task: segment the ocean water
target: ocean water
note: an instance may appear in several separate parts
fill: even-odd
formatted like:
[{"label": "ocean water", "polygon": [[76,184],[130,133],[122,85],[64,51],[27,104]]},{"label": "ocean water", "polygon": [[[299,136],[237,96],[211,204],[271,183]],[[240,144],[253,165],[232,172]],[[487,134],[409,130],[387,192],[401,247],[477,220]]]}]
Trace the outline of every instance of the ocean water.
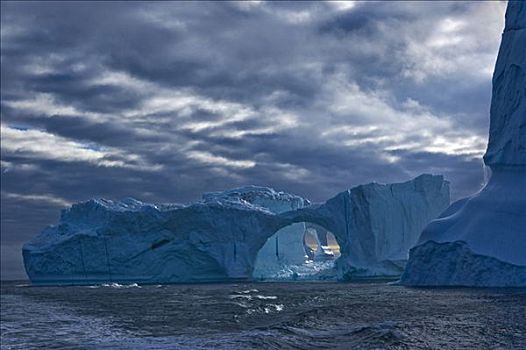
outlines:
[{"label": "ocean water", "polygon": [[372,283],[279,283],[156,285],[146,286],[113,284],[76,287],[32,287],[15,282],[1,282],[1,349],[442,349],[526,349],[526,289],[412,289],[380,282]]}]

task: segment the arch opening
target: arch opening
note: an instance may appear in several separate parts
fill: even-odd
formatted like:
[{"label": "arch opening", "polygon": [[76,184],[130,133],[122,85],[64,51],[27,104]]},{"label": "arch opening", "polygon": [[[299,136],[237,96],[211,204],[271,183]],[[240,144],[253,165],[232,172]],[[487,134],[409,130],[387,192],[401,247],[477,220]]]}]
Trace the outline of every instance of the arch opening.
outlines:
[{"label": "arch opening", "polygon": [[336,260],[341,254],[340,247],[333,233],[318,225],[307,223],[304,238],[304,243],[306,255],[307,255],[309,260],[316,261]]},{"label": "arch opening", "polygon": [[308,222],[296,222],[283,227],[271,236],[257,254],[252,275],[255,280],[325,280],[336,279],[335,262],[341,254],[339,245],[333,233],[319,225]]}]

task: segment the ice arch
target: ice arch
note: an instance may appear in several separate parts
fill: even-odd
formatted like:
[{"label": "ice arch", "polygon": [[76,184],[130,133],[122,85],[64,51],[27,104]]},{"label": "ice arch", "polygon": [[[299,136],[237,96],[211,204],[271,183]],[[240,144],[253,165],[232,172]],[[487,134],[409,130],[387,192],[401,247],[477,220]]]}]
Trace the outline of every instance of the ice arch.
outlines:
[{"label": "ice arch", "polygon": [[[320,240],[315,233],[316,239],[320,247],[318,251],[310,255],[310,251],[305,242],[305,239],[312,227],[307,229],[308,225],[312,225],[312,223],[304,222],[297,222],[285,226],[281,228],[272,235],[258,252],[255,261],[252,276],[255,280],[280,280],[297,279],[306,280],[335,279],[336,277],[334,266],[335,256],[323,253],[322,252]],[[324,232],[329,231],[316,224],[316,227]],[[327,246],[326,238],[323,245]]]}]

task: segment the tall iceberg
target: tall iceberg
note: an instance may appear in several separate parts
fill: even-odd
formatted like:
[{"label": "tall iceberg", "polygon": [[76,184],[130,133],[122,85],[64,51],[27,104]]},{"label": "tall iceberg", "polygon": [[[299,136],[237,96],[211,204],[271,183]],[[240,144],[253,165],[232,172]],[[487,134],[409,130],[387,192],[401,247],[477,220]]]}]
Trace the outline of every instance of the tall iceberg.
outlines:
[{"label": "tall iceberg", "polygon": [[480,192],[456,202],[425,228],[416,246],[411,250],[409,262],[401,279],[401,284],[417,286],[459,285],[464,286],[526,286],[526,2],[510,1],[507,6],[505,27],[493,77],[493,87],[490,116],[489,144],[483,161],[491,170],[491,179]]}]

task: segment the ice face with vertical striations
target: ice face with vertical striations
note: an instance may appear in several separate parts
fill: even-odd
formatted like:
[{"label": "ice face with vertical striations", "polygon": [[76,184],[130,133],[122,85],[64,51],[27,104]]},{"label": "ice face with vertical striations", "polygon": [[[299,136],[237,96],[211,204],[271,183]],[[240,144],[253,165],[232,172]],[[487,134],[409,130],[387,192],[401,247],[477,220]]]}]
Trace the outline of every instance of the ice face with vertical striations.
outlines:
[{"label": "ice face with vertical striations", "polygon": [[506,17],[506,23],[493,76],[493,87],[490,114],[490,124],[488,148],[484,158],[485,164],[493,169],[505,167],[526,167],[526,32],[526,4],[521,1],[509,1]]},{"label": "ice face with vertical striations", "polygon": [[490,180],[480,192],[452,204],[440,217],[425,228],[416,246],[411,251],[410,258],[401,280],[401,284],[419,286],[459,285],[464,286],[526,286],[526,1],[509,1],[506,15],[506,23],[493,77],[493,88],[490,115],[489,143],[484,159],[486,165],[490,167],[492,174]]}]

